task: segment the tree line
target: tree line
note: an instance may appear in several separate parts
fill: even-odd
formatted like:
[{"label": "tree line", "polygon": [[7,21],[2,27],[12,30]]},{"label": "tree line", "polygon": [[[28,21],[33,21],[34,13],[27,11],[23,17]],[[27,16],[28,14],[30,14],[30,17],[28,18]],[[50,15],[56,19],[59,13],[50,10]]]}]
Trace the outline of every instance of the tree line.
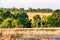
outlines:
[{"label": "tree line", "polygon": [[[28,8],[30,9],[26,10],[23,8],[18,9],[16,8],[0,8],[0,28],[34,28],[38,27],[36,28],[45,27],[60,27],[60,10],[58,9],[54,10],[50,9],[39,9],[41,8],[36,9]],[[53,14],[52,15],[44,18],[44,20],[41,20],[41,17],[39,15],[35,15],[33,18],[33,23],[31,19],[30,21],[28,17],[29,17],[27,14],[27,12],[49,12],[47,13],[52,12]],[[46,20],[47,18],[47,22]]]}]

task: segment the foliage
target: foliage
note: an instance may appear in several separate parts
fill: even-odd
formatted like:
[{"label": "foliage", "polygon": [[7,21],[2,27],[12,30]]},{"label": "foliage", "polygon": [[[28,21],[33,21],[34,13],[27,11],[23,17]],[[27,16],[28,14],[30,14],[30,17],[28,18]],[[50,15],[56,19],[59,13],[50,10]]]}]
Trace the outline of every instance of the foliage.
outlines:
[{"label": "foliage", "polygon": [[32,27],[29,25],[31,25],[30,21],[29,21],[27,13],[24,12],[20,12],[24,9],[22,7],[21,10],[17,11],[16,10],[18,9],[15,8],[13,8],[9,10],[5,9],[0,9],[0,27],[3,28],[18,28],[16,27],[21,28],[21,27],[24,28],[22,27],[27,28]]},{"label": "foliage", "polygon": [[26,11],[29,12],[39,12],[44,13],[53,12],[53,10],[48,8],[44,9],[37,8],[37,9],[30,8]]},{"label": "foliage", "polygon": [[[33,18],[32,28],[33,27],[38,27],[37,23],[40,23],[41,21],[41,19],[39,15],[35,15]],[[41,26],[41,25],[40,24],[40,26]]]},{"label": "foliage", "polygon": [[60,10],[56,9],[58,10],[55,10],[49,19],[49,25],[50,23],[52,27],[60,27]]},{"label": "foliage", "polygon": [[[44,25],[42,26],[47,27],[59,27],[60,25],[60,10],[58,9],[53,11],[53,10],[48,8],[44,9],[36,8],[38,9],[30,8],[27,10],[26,10],[23,8],[18,9],[13,7],[14,8],[9,9],[11,8],[0,8],[0,28],[29,28],[33,27],[31,28],[39,27],[40,29],[41,24],[39,23],[44,22]],[[33,18],[33,21],[28,19],[27,11],[28,12],[38,12],[45,13],[49,12],[47,13],[52,12],[53,14],[52,15],[47,17],[45,15],[42,20],[41,17],[39,15],[35,15]]]}]

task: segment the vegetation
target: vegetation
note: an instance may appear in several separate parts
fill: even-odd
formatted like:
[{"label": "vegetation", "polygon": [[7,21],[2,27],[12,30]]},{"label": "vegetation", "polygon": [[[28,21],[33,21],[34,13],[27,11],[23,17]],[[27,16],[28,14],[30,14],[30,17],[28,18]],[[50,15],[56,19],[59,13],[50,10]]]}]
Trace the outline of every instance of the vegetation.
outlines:
[{"label": "vegetation", "polygon": [[11,11],[10,10],[6,10],[2,9],[4,10],[0,9],[1,10],[0,13],[0,27],[3,28],[17,28],[15,27],[23,28],[27,28],[31,27],[30,24],[30,20],[29,22],[28,15],[24,12],[20,12],[20,10],[16,12],[14,12],[14,11],[18,10],[13,8],[15,10]]},{"label": "vegetation", "polygon": [[40,27],[41,25],[40,26],[41,20],[41,19],[39,15],[35,15],[33,18],[34,22],[33,20],[32,27]]},{"label": "vegetation", "polygon": [[44,13],[53,12],[53,10],[48,8],[46,9],[42,9],[38,8],[36,9],[30,8],[26,11],[29,12],[40,12]]},{"label": "vegetation", "polygon": [[48,21],[51,26],[54,27],[60,27],[60,10],[58,9],[56,10],[55,10],[49,19],[49,21]]},{"label": "vegetation", "polygon": [[[60,10],[58,9],[53,11],[52,9],[47,9],[49,8],[45,9],[39,9],[41,8],[34,9],[30,8],[27,10],[26,10],[23,8],[18,9],[13,7],[14,8],[9,9],[11,8],[0,8],[0,28],[32,28],[39,27],[40,28],[43,24],[43,27],[60,27]],[[27,14],[27,12],[39,12],[43,13],[41,12],[45,13],[49,12],[47,13],[51,12],[54,13],[50,16],[46,17],[44,17],[44,19],[43,21],[39,15],[35,15],[33,18],[33,23],[31,19],[30,21]]]}]

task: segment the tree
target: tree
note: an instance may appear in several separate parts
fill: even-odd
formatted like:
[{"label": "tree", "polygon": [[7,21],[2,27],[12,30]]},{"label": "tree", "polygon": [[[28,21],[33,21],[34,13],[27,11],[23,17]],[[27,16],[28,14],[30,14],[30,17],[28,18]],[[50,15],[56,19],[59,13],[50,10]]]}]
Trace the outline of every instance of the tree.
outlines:
[{"label": "tree", "polygon": [[10,9],[12,10],[10,11],[16,11],[18,9],[14,7]]},{"label": "tree", "polygon": [[13,17],[14,19],[12,23],[13,25],[18,27],[18,25],[20,29],[21,27],[24,28],[22,27],[27,28],[31,27],[31,24],[28,18],[28,17],[27,13],[23,12],[19,12],[21,11],[17,12],[19,13],[13,14]]},{"label": "tree", "polygon": [[47,28],[51,27],[51,24],[49,24],[50,21],[49,20],[51,16],[46,16],[48,17],[44,16],[43,15],[43,19],[44,25],[42,26]]},{"label": "tree", "polygon": [[41,25],[40,26],[41,20],[41,19],[39,15],[35,15],[33,18],[32,28],[33,27],[40,27]]},{"label": "tree", "polygon": [[49,19],[49,23],[50,23],[52,27],[60,27],[60,10],[58,9],[54,11],[52,15]]},{"label": "tree", "polygon": [[53,10],[48,8],[47,7],[46,12],[53,12]]},{"label": "tree", "polygon": [[0,12],[3,12],[4,9],[2,8],[0,8]]},{"label": "tree", "polygon": [[41,9],[39,8],[36,9],[37,12],[41,12]]},{"label": "tree", "polygon": [[21,8],[18,10],[23,11],[24,11],[24,8]]},{"label": "tree", "polygon": [[12,23],[11,25],[12,19],[10,18],[6,18],[2,23],[0,26],[2,28],[12,28]]},{"label": "tree", "polygon": [[8,16],[9,17],[11,18],[12,16],[11,12],[7,10],[6,10],[4,11],[3,11],[2,16],[5,20]]},{"label": "tree", "polygon": [[18,19],[19,19],[20,23],[24,26],[23,27],[27,28],[31,27],[30,21],[29,21],[27,13],[17,13],[20,15]]},{"label": "tree", "polygon": [[0,19],[0,24],[3,22],[3,18],[1,16]]},{"label": "tree", "polygon": [[12,22],[12,27],[18,28],[19,26],[19,20],[17,19],[13,19]]},{"label": "tree", "polygon": [[30,8],[26,11],[28,12],[32,12],[32,8]]},{"label": "tree", "polygon": [[33,17],[34,21],[38,21],[41,20],[40,16],[38,15],[36,15]]}]

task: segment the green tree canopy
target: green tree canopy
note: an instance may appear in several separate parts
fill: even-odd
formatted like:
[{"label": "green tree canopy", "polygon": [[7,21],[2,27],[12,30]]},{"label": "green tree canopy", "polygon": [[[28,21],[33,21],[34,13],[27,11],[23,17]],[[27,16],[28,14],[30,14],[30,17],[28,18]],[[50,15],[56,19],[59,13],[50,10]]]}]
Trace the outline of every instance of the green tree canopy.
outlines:
[{"label": "green tree canopy", "polygon": [[39,15],[35,15],[33,18],[32,28],[33,27],[40,27],[41,25],[40,26],[41,19]]},{"label": "green tree canopy", "polygon": [[55,10],[49,19],[49,23],[50,23],[52,27],[60,27],[60,10],[56,9],[58,10]]}]

